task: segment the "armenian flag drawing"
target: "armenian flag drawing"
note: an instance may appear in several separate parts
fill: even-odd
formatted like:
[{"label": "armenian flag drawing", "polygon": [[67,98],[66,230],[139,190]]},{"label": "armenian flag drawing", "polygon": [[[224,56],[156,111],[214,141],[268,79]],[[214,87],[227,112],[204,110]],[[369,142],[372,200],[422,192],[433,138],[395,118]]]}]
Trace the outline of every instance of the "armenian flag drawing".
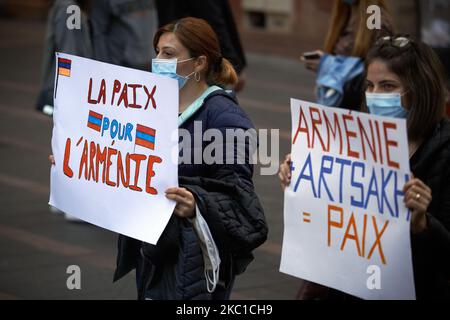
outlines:
[{"label": "armenian flag drawing", "polygon": [[58,58],[58,75],[60,75],[70,77],[71,67],[71,60],[63,58]]},{"label": "armenian flag drawing", "polygon": [[[58,88],[58,84],[59,76],[63,76],[70,77],[71,72],[72,60],[64,58],[57,57],[56,84],[55,83],[54,98],[56,99],[57,92]],[[58,56],[58,52],[56,55]]]},{"label": "armenian flag drawing", "polygon": [[90,110],[89,113],[87,127],[88,127],[96,131],[100,132],[101,128],[102,118],[103,120],[103,115],[100,114]]},{"label": "armenian flag drawing", "polygon": [[137,145],[154,150],[155,142],[156,130],[139,124],[137,124],[136,130],[136,134],[135,145]]}]

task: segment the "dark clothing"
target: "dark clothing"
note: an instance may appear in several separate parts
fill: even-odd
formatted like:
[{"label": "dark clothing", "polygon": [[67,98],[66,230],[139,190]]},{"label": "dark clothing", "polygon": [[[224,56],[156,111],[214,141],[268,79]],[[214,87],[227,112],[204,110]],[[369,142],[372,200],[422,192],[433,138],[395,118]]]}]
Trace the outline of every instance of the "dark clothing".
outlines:
[{"label": "dark clothing", "polygon": [[[227,299],[236,275],[242,273],[253,258],[251,251],[263,243],[267,236],[267,228],[262,207],[253,189],[252,176],[253,169],[248,156],[246,155],[244,164],[206,164],[179,164],[179,183],[194,194],[198,208],[206,221],[219,251],[221,262],[220,267],[219,284],[213,294],[207,293],[203,258],[197,237],[189,220],[172,216],[157,245],[146,244],[124,236],[119,236],[117,267],[114,280],[118,280],[134,268],[138,267],[137,274],[140,298],[165,299]],[[253,125],[245,113],[237,104],[236,99],[224,91],[219,89],[206,97],[202,107],[180,127],[189,132],[192,138],[196,130],[203,133],[208,129],[217,129],[223,133],[228,129],[252,129]],[[189,148],[193,159],[196,151],[202,153],[208,144],[204,142],[201,146],[191,144],[182,148]],[[231,154],[224,152],[223,162]],[[239,146],[234,143],[233,150]]]},{"label": "dark clothing", "polygon": [[[414,176],[423,181],[432,191],[432,200],[428,208],[427,219],[427,229],[421,234],[411,234],[411,243],[416,299],[450,299],[450,121],[447,119],[442,121],[436,128],[432,135],[425,140],[410,160],[410,167]],[[327,298],[333,300],[352,300],[357,298],[330,288]]]},{"label": "dark clothing", "polygon": [[245,68],[247,64],[238,33],[231,8],[227,0],[156,0],[159,20],[159,25],[163,26],[176,20],[189,16],[204,19],[210,24],[217,35],[219,40],[223,56],[229,60],[235,68],[238,74]]},{"label": "dark clothing", "polygon": [[427,220],[427,230],[421,234],[412,235],[412,255],[417,299],[450,299],[450,293],[450,120],[444,120],[437,127],[432,135],[424,141],[410,161],[412,173],[427,185],[432,191],[432,201],[428,207]]},{"label": "dark clothing", "polygon": [[[338,107],[359,111],[361,108],[365,99],[364,94],[366,79],[366,74],[362,74],[345,83],[343,99]],[[334,48],[333,53],[337,55],[351,56],[354,48],[357,32],[356,15],[352,14],[349,18],[349,20],[346,26],[343,30]],[[382,10],[381,15],[382,19],[381,24],[381,30],[374,30],[373,43],[381,37],[392,35],[394,30],[388,14],[388,13]],[[365,23],[363,23],[365,29]]]},{"label": "dark clothing", "polygon": [[87,58],[93,58],[93,50],[91,41],[90,28],[88,21],[88,17],[86,13],[82,11],[81,16],[79,29],[75,28],[69,30],[67,23],[69,15],[66,10],[71,6],[78,5],[77,1],[71,0],[56,0],[50,10],[48,17],[44,46],[42,70],[42,87],[36,103],[36,108],[42,112],[45,105],[53,107],[54,101],[53,101],[55,77],[55,52],[65,53]]},{"label": "dark clothing", "polygon": [[157,29],[157,15],[154,0],[94,0],[91,12],[92,36],[95,55],[95,59],[101,61],[127,67],[150,71],[151,60],[154,56],[153,41],[153,36]]}]

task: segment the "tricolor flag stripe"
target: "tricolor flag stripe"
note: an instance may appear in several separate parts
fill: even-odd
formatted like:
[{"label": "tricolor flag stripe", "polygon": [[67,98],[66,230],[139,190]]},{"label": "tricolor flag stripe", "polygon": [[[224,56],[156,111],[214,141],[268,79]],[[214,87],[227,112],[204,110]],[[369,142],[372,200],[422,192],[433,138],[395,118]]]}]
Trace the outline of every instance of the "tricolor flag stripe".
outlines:
[{"label": "tricolor flag stripe", "polygon": [[103,115],[95,112],[91,110],[89,112],[89,116],[91,116],[97,118],[101,120],[103,117]]},{"label": "tricolor flag stripe", "polygon": [[89,113],[87,126],[92,129],[100,132],[101,128],[102,118],[103,120],[103,115],[102,115],[91,110],[90,109]]},{"label": "tricolor flag stripe", "polygon": [[139,139],[146,140],[146,141],[154,143],[155,141],[155,137],[148,134],[137,131],[136,136],[137,140],[139,137]]},{"label": "tricolor flag stripe", "polygon": [[58,58],[58,74],[61,75],[70,77],[71,65],[71,60],[62,58]]},{"label": "tricolor flag stripe", "polygon": [[90,122],[88,122],[87,126],[90,128],[99,132],[101,131],[101,129],[100,125],[95,124]]},{"label": "tricolor flag stripe", "polygon": [[102,120],[92,116],[89,116],[88,121],[88,122],[96,125],[101,126]]},{"label": "tricolor flag stripe", "polygon": [[63,68],[69,69],[71,68],[71,64],[67,63],[59,62],[58,65],[58,67]]},{"label": "tricolor flag stripe", "polygon": [[65,76],[70,76],[70,69],[63,68],[59,68],[58,70],[58,74]]},{"label": "tricolor flag stripe", "polygon": [[152,136],[155,136],[156,132],[154,129],[140,125],[141,124],[137,124],[137,132],[140,132],[145,133]]},{"label": "tricolor flag stripe", "polygon": [[137,137],[135,141],[137,146],[138,145],[139,145],[153,150],[154,148],[154,144],[153,142],[149,142],[149,141],[138,138]]},{"label": "tricolor flag stripe", "polygon": [[154,149],[156,131],[152,128],[137,124],[136,131],[136,145],[139,145],[147,148]]},{"label": "tricolor flag stripe", "polygon": [[58,62],[65,63],[70,65],[71,64],[71,60],[63,58],[58,58]]}]

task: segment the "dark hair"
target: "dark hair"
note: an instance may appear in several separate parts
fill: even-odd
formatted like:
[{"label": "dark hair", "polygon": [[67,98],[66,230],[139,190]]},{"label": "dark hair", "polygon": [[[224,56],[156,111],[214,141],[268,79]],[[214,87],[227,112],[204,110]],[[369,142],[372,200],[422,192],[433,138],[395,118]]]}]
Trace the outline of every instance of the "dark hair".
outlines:
[{"label": "dark hair", "polygon": [[408,137],[413,140],[418,140],[427,137],[441,120],[445,117],[445,104],[447,91],[445,85],[445,78],[442,64],[437,56],[429,46],[421,42],[414,40],[407,36],[397,36],[380,38],[370,50],[366,59],[366,71],[368,67],[374,60],[380,60],[387,64],[388,68],[399,77],[406,91],[405,96],[407,102],[409,106],[409,110],[407,122],[408,132]]},{"label": "dark hair", "polygon": [[205,72],[206,82],[210,84],[216,84],[224,86],[236,84],[238,79],[235,69],[227,59],[222,57],[220,45],[216,34],[211,27],[205,20],[191,17],[187,17],[161,27],[155,34],[153,42],[154,48],[156,49],[160,38],[164,33],[171,32],[175,34],[180,42],[187,48],[192,57],[206,56],[207,60],[207,67]]}]

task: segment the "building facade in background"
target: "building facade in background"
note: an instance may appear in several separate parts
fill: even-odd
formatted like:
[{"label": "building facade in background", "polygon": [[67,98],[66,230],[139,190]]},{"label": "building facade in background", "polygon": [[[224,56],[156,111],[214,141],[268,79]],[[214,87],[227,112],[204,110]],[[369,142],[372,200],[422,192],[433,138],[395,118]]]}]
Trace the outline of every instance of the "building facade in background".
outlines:
[{"label": "building facade in background", "polygon": [[[298,58],[303,51],[322,48],[328,25],[333,2],[342,0],[229,0],[232,7],[245,49],[252,52]],[[0,0],[0,16],[4,17],[39,20],[44,20],[53,0]],[[419,36],[419,0],[388,0],[398,29],[401,32]]]}]

